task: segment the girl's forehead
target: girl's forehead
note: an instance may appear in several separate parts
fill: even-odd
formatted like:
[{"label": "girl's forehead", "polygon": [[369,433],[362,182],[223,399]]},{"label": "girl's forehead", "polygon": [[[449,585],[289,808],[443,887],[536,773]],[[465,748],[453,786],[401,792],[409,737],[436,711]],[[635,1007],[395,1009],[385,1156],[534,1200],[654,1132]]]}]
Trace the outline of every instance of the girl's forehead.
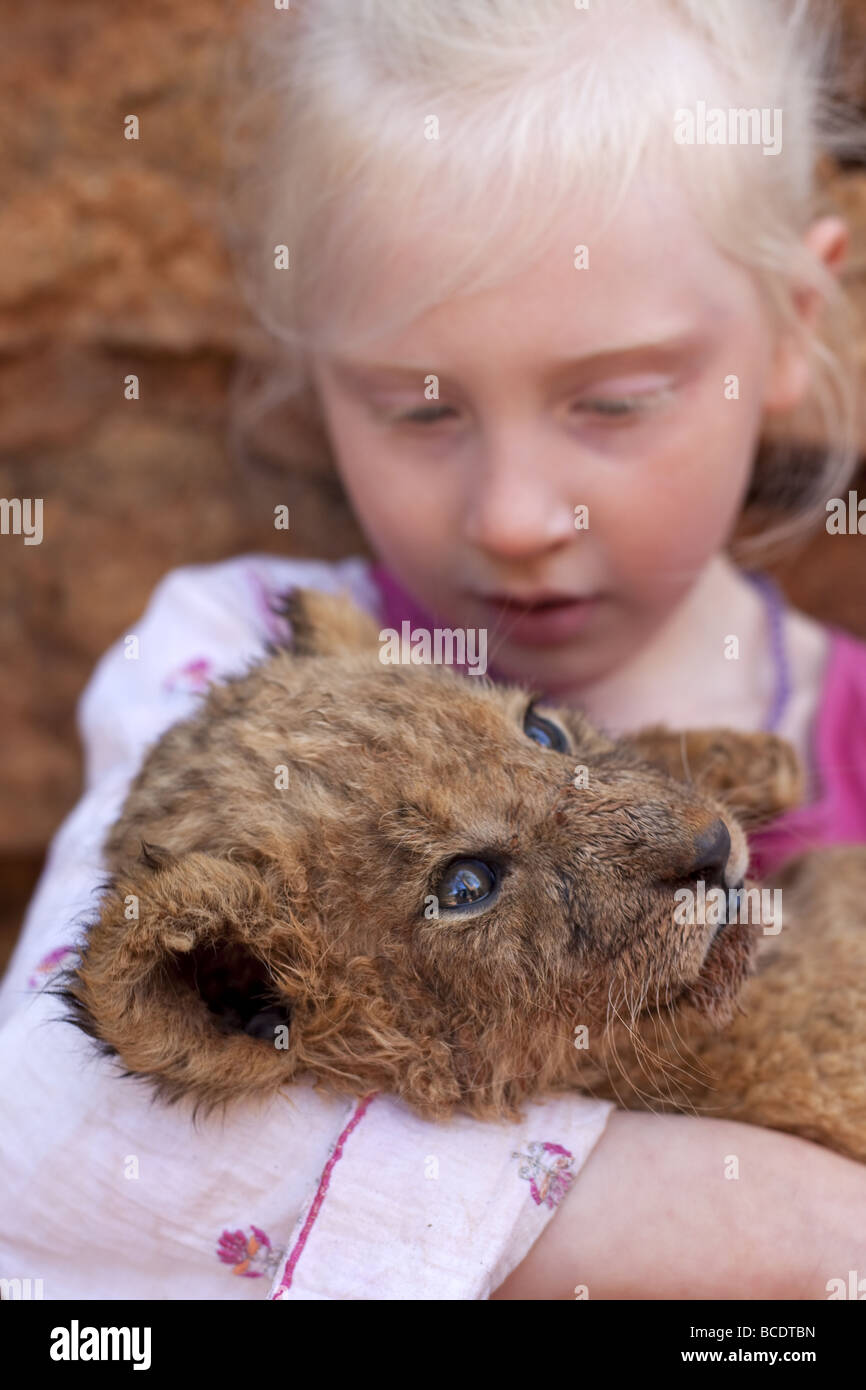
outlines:
[{"label": "girl's forehead", "polygon": [[638,358],[666,368],[707,340],[724,333],[734,318],[749,318],[756,305],[755,292],[746,272],[723,266],[716,275],[699,277],[684,267],[652,260],[616,274],[616,257],[598,255],[598,270],[583,277],[565,265],[539,264],[523,275],[476,295],[445,300],[396,332],[358,343],[347,342],[327,358],[329,371],[348,388],[395,388],[415,384],[438,367],[457,375],[463,362],[476,368],[481,355],[485,362],[531,361],[536,374],[554,383],[584,363],[628,370]]},{"label": "girl's forehead", "polygon": [[[662,358],[687,349],[694,340],[723,331],[733,318],[751,314],[757,303],[755,283],[748,272],[722,253],[676,189],[656,190],[635,185],[612,218],[578,205],[561,220],[531,262],[487,288],[450,297],[381,335],[345,335],[329,358],[333,370],[348,383],[400,385],[402,377],[416,379],[441,361],[456,369],[462,356],[476,363],[480,350],[490,361],[529,356],[552,374],[570,371],[576,359],[643,351]],[[411,302],[424,278],[418,245],[410,245],[403,257],[398,248],[368,302],[370,326],[375,324],[390,286],[395,301],[403,291]],[[448,255],[447,237],[435,247],[436,258]]]}]

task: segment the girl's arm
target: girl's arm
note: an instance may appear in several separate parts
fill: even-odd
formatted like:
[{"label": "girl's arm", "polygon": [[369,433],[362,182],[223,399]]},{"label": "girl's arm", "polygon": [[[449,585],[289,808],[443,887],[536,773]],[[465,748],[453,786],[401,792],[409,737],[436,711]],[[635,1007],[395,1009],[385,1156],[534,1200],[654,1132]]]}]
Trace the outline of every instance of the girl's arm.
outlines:
[{"label": "girl's arm", "polygon": [[491,1297],[495,1299],[573,1300],[577,1286],[586,1286],[589,1299],[827,1299],[827,1280],[846,1277],[852,1268],[866,1275],[866,1167],[793,1136],[731,1121],[616,1111],[555,1215],[526,1257]]},{"label": "girl's arm", "polygon": [[79,701],[77,716],[84,749],[85,792],[54,836],[14,952],[0,986],[0,1024],[32,995],[33,987],[45,983],[39,964],[77,940],[83,923],[95,910],[98,888],[105,878],[101,844],[117,816],[147,748],[173,723],[195,711],[208,677],[243,668],[245,661],[263,646],[250,600],[245,601],[243,560],[220,565],[187,567],[170,572],[156,588],[143,615],[102,655]]}]

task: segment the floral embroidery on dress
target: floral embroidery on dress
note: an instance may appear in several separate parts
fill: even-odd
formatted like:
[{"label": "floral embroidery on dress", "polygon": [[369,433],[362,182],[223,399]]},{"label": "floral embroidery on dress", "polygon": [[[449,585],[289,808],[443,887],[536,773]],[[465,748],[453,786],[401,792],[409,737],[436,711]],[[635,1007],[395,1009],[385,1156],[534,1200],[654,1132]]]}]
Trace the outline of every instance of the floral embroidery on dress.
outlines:
[{"label": "floral embroidery on dress", "polygon": [[220,1261],[233,1266],[231,1273],[248,1279],[274,1275],[281,1259],[281,1252],[273,1249],[266,1232],[250,1224],[248,1235],[241,1230],[231,1231],[223,1229],[216,1252]]},{"label": "floral embroidery on dress", "polygon": [[74,952],[75,946],[66,944],[54,949],[41,958],[29,980],[29,989],[39,989],[49,976],[55,972],[66,957]]},{"label": "floral embroidery on dress", "polygon": [[192,660],[170,673],[163,681],[163,691],[170,692],[199,693],[205,690],[209,682],[212,664],[208,658],[200,657]]},{"label": "floral embroidery on dress", "polygon": [[574,1160],[573,1154],[561,1145],[543,1141],[534,1141],[528,1145],[528,1153],[513,1152],[512,1157],[524,1160],[519,1170],[519,1176],[529,1181],[533,1199],[537,1205],[545,1204],[551,1209],[557,1206],[571,1186],[575,1175],[571,1170]]}]

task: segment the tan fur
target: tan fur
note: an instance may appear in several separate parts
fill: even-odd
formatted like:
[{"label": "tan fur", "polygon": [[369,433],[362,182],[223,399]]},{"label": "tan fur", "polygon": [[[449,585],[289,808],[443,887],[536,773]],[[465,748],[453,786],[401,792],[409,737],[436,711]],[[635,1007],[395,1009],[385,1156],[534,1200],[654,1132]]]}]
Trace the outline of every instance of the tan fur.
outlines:
[{"label": "tan fur", "polygon": [[[425,1117],[445,1118],[457,1107],[481,1118],[516,1117],[526,1098],[565,1087],[610,1095],[633,1107],[697,1109],[792,1130],[866,1158],[866,1058],[859,1015],[866,974],[861,919],[866,867],[860,850],[809,856],[784,879],[784,932],[771,938],[749,923],[681,926],[674,911],[674,891],[693,882],[696,849],[722,817],[731,832],[732,861],[745,855],[743,829],[786,809],[801,794],[798,769],[789,745],[770,735],[652,730],[613,743],[572,710],[538,709],[568,735],[568,752],[539,746],[523,730],[530,694],[441,668],[381,665],[375,624],[345,600],[298,590],[287,604],[295,641],[243,675],[211,689],[198,714],[169,730],[148,755],[105,846],[112,880],[65,987],[78,1022],[168,1098],[190,1097],[206,1107],[273,1092],[304,1074],[339,1094],[393,1091]],[[500,872],[498,895],[473,907],[430,914],[443,868],[458,856],[486,860]],[[590,1047],[574,1046],[583,1024]],[[589,784],[574,785],[581,765]]]},{"label": "tan fur", "polygon": [[680,1110],[749,1122],[793,1132],[861,1160],[866,1159],[866,1036],[863,1025],[866,990],[866,851],[861,845],[811,850],[785,867],[775,881],[783,896],[783,927],[780,935],[761,937],[754,976],[744,986],[736,1019],[725,1029],[707,1029],[687,1011],[674,1027],[659,1028],[653,1020],[642,1018],[630,1032],[608,1037],[594,1059],[597,1070],[584,1072],[584,1084],[632,1109]]}]

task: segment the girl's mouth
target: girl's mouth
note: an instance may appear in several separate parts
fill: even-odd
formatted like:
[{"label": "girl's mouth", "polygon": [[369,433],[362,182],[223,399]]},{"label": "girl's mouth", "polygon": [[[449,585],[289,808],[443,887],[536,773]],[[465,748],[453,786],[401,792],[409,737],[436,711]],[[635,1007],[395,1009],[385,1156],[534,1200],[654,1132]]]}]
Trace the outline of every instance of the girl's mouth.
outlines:
[{"label": "girl's mouth", "polygon": [[476,596],[487,616],[487,625],[491,635],[502,641],[510,641],[527,646],[555,645],[569,640],[581,632],[593,616],[600,601],[597,595],[579,597],[547,592],[525,597],[502,593]]}]

